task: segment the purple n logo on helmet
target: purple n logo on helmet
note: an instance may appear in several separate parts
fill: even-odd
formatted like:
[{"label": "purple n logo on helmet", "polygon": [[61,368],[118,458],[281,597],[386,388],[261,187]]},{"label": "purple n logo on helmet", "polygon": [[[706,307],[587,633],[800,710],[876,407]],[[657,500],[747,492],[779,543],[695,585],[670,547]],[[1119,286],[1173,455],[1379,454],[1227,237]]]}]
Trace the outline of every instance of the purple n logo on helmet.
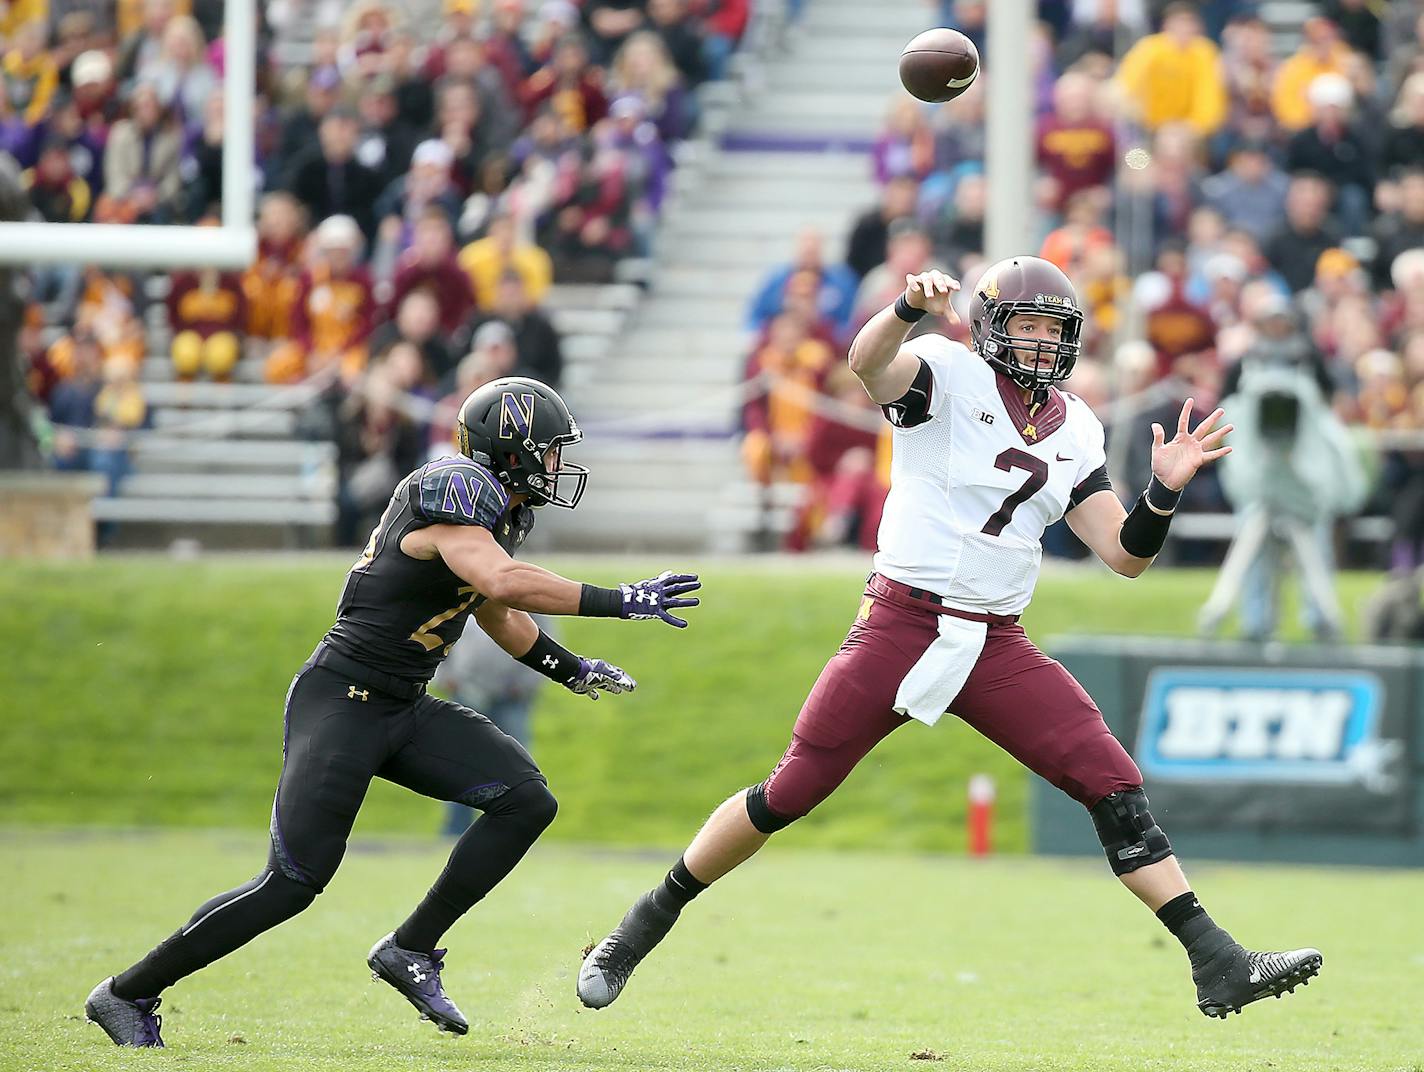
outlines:
[{"label": "purple n logo on helmet", "polygon": [[533,424],[536,399],[534,393],[516,393],[507,391],[501,395],[500,412],[499,435],[502,439],[528,439]]}]

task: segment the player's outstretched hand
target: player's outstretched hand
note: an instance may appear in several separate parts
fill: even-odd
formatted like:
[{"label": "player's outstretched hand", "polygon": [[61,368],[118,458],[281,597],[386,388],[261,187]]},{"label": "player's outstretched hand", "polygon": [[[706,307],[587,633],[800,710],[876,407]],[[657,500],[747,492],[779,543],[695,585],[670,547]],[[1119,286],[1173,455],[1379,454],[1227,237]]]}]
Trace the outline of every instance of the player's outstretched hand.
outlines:
[{"label": "player's outstretched hand", "polygon": [[632,691],[636,688],[637,682],[622,669],[601,659],[593,659],[581,658],[579,670],[567,687],[576,694],[586,695],[592,700],[598,700],[600,691],[617,694]]},{"label": "player's outstretched hand", "polygon": [[1219,407],[1200,423],[1194,431],[1187,430],[1195,399],[1188,398],[1184,404],[1180,414],[1176,433],[1172,440],[1164,442],[1164,430],[1160,424],[1152,424],[1153,443],[1151,457],[1151,471],[1169,490],[1183,489],[1202,466],[1230,453],[1232,448],[1222,443],[1235,426],[1228,424],[1216,429],[1216,424],[1225,414]]},{"label": "player's outstretched hand", "polygon": [[685,596],[701,587],[696,574],[684,574],[665,571],[656,577],[633,584],[621,584],[620,589],[623,601],[619,616],[625,619],[640,619],[657,618],[677,628],[685,628],[688,622],[668,612],[699,605],[699,599]]},{"label": "player's outstretched hand", "polygon": [[960,318],[951,305],[952,294],[960,289],[959,281],[939,270],[931,270],[919,274],[906,276],[906,301],[911,307],[924,310],[933,315],[945,317],[952,323],[958,323]]}]

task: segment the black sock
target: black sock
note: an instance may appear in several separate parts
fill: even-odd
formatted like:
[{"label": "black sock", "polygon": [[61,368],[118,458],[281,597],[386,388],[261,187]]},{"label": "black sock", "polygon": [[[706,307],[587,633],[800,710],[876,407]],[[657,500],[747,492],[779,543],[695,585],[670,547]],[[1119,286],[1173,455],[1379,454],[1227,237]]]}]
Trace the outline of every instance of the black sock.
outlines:
[{"label": "black sock", "polygon": [[395,942],[403,949],[430,954],[450,927],[509,873],[552,820],[556,810],[555,800],[541,781],[526,781],[495,800],[458,840],[444,870],[415,911],[395,930]]},{"label": "black sock", "polygon": [[1215,923],[1206,912],[1193,892],[1188,891],[1170,900],[1155,912],[1159,919],[1184,947],[1194,968],[1208,960],[1223,947],[1235,943],[1230,935]]},{"label": "black sock", "polygon": [[700,881],[693,876],[686,866],[684,859],[680,857],[664,879],[663,883],[652,891],[653,900],[661,908],[667,911],[677,913],[699,894],[708,888],[708,884]]}]

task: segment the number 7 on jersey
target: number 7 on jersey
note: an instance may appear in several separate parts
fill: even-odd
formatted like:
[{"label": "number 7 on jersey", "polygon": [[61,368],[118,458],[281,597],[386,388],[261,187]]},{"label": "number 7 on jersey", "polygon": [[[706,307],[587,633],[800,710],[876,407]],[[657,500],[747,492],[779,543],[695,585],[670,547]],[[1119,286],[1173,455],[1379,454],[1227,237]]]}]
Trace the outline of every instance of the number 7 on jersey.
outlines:
[{"label": "number 7 on jersey", "polygon": [[1035,456],[1017,448],[1007,448],[995,458],[995,467],[1008,473],[1015,469],[1025,470],[1029,473],[1021,487],[1008,495],[998,509],[986,522],[981,530],[985,534],[998,537],[1010,521],[1015,510],[1043,487],[1048,480],[1048,466],[1046,462]]}]

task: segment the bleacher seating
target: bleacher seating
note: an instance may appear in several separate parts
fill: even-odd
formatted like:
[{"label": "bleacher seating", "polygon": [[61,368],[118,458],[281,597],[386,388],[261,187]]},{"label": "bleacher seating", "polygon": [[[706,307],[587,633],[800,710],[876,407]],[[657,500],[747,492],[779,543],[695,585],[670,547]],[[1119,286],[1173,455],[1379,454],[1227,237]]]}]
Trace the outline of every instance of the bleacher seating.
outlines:
[{"label": "bleacher seating", "polygon": [[[97,499],[94,508],[96,520],[179,525],[258,525],[324,529],[336,518],[336,448],[330,443],[297,438],[302,411],[314,402],[318,389],[306,385],[276,386],[262,382],[262,359],[248,356],[238,364],[232,383],[175,381],[171,359],[157,354],[167,335],[166,308],[156,299],[147,311],[151,356],[143,362],[142,375],[152,428],[134,435],[134,473],[122,483],[119,496]],[[568,394],[576,399],[581,386],[593,383],[643,293],[635,283],[556,284],[544,301],[561,336]],[[162,298],[162,281],[149,286],[150,299]]]}]

